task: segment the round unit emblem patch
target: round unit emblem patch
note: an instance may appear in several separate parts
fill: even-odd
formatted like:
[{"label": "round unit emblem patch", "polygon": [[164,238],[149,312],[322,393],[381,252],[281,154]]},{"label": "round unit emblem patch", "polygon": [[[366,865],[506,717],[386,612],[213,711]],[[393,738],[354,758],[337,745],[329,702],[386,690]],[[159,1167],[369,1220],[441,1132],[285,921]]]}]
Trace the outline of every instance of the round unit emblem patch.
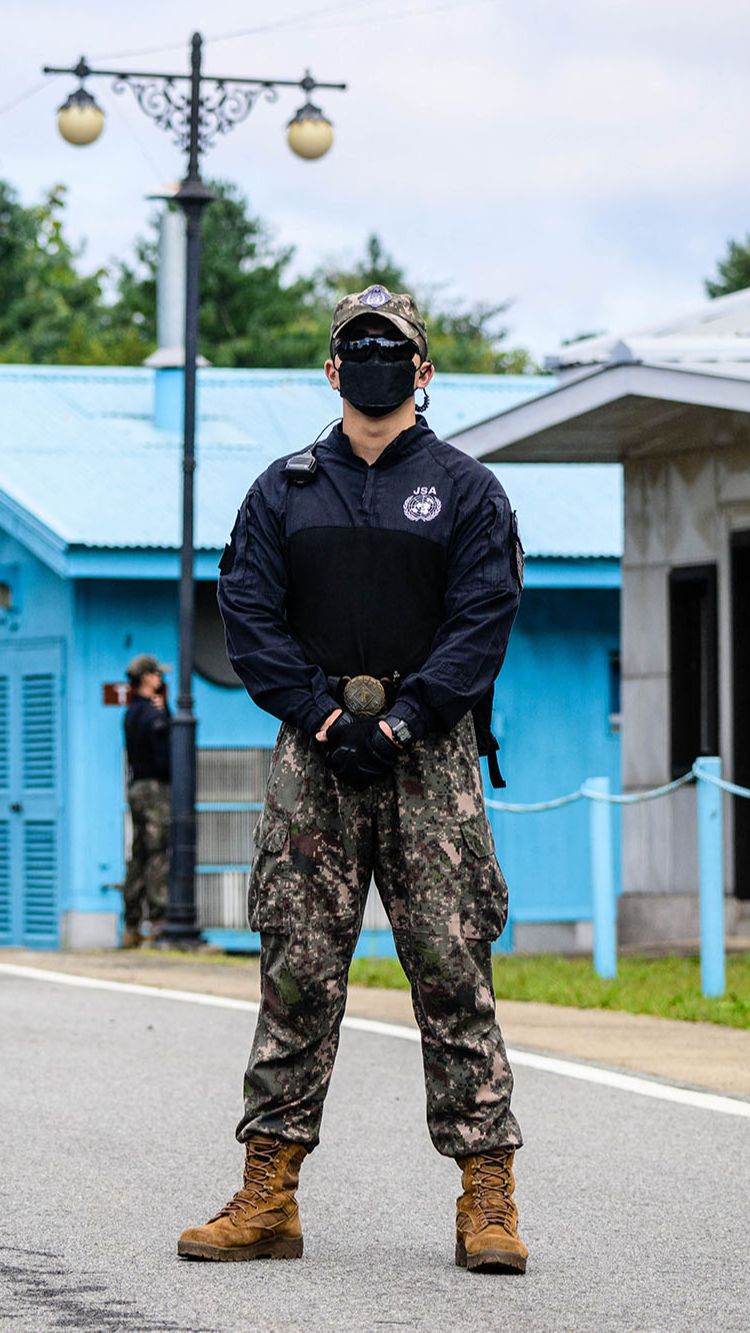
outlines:
[{"label": "round unit emblem patch", "polygon": [[365,290],[359,297],[359,303],[374,308],[378,308],[391,301],[391,294],[388,289],[379,284],[374,284]]},{"label": "round unit emblem patch", "polygon": [[428,522],[436,518],[442,510],[442,504],[437,495],[434,487],[419,487],[406,499],[403,505],[403,511],[406,517],[412,521],[417,522],[421,521]]}]

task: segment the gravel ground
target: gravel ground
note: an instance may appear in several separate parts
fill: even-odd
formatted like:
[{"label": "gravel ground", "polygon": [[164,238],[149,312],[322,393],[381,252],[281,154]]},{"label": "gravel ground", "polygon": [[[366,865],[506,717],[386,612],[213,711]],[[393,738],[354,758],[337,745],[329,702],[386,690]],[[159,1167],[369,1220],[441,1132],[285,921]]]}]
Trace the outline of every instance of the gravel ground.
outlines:
[{"label": "gravel ground", "polygon": [[750,1223],[750,1131],[747,1120],[657,1101],[527,1068],[519,1069],[515,1104],[528,1144],[517,1160],[523,1233],[532,1251],[526,1277],[478,1276],[453,1267],[453,1205],[460,1177],[454,1164],[436,1156],[426,1134],[419,1048],[415,1043],[365,1032],[345,1031],[325,1117],[323,1143],[303,1168],[301,1195],[306,1257],[295,1263],[216,1265],[178,1261],[174,1246],[181,1227],[203,1220],[237,1188],[242,1155],[233,1138],[242,1072],[253,1023],[249,1014],[136,995],[82,990],[0,974],[3,1044],[1,1092],[3,1167],[0,1177],[0,1327],[31,1333],[56,1329],[209,1332],[228,1330],[372,1330],[394,1327],[423,1330],[592,1330],[747,1330],[750,1290],[746,1240]]}]

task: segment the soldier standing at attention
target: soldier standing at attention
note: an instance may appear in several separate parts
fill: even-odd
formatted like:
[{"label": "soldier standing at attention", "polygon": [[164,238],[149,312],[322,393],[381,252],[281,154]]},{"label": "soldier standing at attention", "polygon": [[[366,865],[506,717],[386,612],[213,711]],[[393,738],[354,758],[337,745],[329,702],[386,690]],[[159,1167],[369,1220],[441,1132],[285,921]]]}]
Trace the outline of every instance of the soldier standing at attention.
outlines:
[{"label": "soldier standing at attention", "polygon": [[525,1271],[527,1251],[518,1233],[512,1164],[522,1136],[510,1107],[512,1078],[495,1012],[490,949],[506,923],[507,893],[484,810],[477,746],[487,753],[493,683],[503,660],[521,592],[522,551],[506,493],[488,469],[436,437],[414,403],[432,378],[426,328],[413,299],[375,285],[338,303],[333,316],[327,380],[343,399],[343,419],[324,440],[292,459],[279,459],[251,486],[220,564],[219,596],[230,660],[256,704],[282,720],[259,824],[249,894],[251,928],[261,933],[261,1007],[244,1085],[244,1113],[236,1131],[247,1152],[243,1187],[209,1223],[183,1232],[177,1253],[203,1259],[297,1258],[302,1254],[302,1235],[295,1193],[302,1159],[316,1147],[346,999],[348,972],[373,874],[390,921],[421,1031],[429,1132],[437,1151],[458,1161],[464,1191],[458,1201],[456,1263],[468,1268]]},{"label": "soldier standing at attention", "polygon": [[140,929],[145,901],[148,909],[151,943],[158,938],[166,911],[168,892],[170,793],[170,714],[165,702],[163,669],[153,655],[141,654],[132,659],[126,670],[132,693],[125,717],[124,726],[129,772],[128,800],[132,818],[132,852],[128,863],[123,891],[125,912],[125,925],[120,948],[137,948],[143,940]]}]

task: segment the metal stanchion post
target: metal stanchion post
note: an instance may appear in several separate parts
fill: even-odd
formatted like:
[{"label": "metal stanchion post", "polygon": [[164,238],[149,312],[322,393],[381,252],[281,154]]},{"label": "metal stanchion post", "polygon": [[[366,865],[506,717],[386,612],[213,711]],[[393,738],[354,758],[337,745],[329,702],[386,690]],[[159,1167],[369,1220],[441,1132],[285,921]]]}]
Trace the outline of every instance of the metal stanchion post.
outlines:
[{"label": "metal stanchion post", "polygon": [[725,991],[724,888],[723,857],[722,791],[712,783],[700,780],[701,771],[714,778],[721,778],[721,761],[719,757],[706,757],[699,760],[697,768],[697,794],[700,912],[701,981],[703,994],[708,997],[721,997]]},{"label": "metal stanchion post", "polygon": [[[614,877],[612,824],[613,808],[609,802],[594,799],[589,801],[589,816],[593,911],[593,947],[594,969],[599,976],[605,979],[615,979],[617,971],[616,946],[616,901]],[[587,780],[586,789],[606,795],[610,794],[610,780],[606,776]]]}]

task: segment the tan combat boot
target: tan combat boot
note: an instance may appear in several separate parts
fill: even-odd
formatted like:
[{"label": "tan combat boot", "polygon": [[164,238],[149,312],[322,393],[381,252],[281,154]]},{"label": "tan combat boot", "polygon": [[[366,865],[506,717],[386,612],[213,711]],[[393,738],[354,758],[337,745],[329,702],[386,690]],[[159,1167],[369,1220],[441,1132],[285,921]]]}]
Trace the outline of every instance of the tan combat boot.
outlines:
[{"label": "tan combat boot", "polygon": [[456,1264],[468,1269],[525,1272],[528,1251],[518,1235],[518,1211],[512,1197],[515,1184],[512,1168],[514,1157],[514,1149],[501,1149],[496,1151],[464,1157],[460,1161],[464,1193],[457,1201],[457,1231]]},{"label": "tan combat boot", "polygon": [[307,1151],[300,1145],[257,1133],[246,1142],[246,1158],[242,1188],[207,1224],[184,1231],[178,1240],[178,1256],[223,1261],[239,1261],[265,1258],[290,1259],[302,1257],[303,1241],[298,1209],[294,1192],[298,1184],[300,1165]]},{"label": "tan combat boot", "polygon": [[139,947],[142,943],[142,936],[137,928],[124,927],[119,947],[122,949],[131,949]]}]

